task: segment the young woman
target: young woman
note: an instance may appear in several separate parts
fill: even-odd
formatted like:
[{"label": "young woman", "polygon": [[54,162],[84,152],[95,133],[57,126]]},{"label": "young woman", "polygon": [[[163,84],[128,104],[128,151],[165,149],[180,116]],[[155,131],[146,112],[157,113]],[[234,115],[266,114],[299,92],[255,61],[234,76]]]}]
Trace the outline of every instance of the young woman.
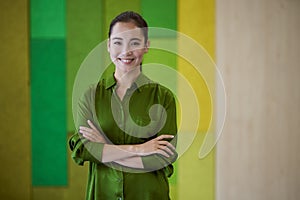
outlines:
[{"label": "young woman", "polygon": [[137,200],[170,200],[168,179],[173,173],[172,163],[176,160],[177,154],[175,150],[177,129],[175,99],[170,90],[152,81],[141,72],[143,56],[148,50],[149,44],[147,23],[139,14],[129,11],[120,14],[110,23],[109,36],[107,48],[115,68],[114,73],[102,77],[98,84],[90,87],[79,101],[77,122],[78,130],[69,140],[69,145],[72,152],[72,157],[77,164],[83,165],[85,161],[90,162],[86,199],[91,200],[110,200],[114,199]]}]

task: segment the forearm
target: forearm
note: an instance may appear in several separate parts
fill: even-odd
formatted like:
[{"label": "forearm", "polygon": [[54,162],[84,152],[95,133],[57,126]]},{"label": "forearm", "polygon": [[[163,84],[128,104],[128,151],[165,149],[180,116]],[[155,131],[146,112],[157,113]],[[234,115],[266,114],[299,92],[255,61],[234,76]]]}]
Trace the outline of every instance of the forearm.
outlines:
[{"label": "forearm", "polygon": [[[165,166],[174,162],[174,157],[176,160],[177,154],[175,148],[171,143],[164,140],[166,139],[170,139],[175,137],[172,135],[162,135],[142,144],[128,145],[117,145],[105,144],[103,148],[102,155],[102,162],[105,163],[114,162],[121,165],[132,168],[138,168],[142,169],[149,168],[153,168],[153,164],[154,165],[159,167],[154,167],[155,168],[161,168]],[[155,162],[156,164],[152,163]]]},{"label": "forearm", "polygon": [[139,156],[135,156],[131,157],[119,160],[113,161],[116,163],[126,167],[140,169],[144,169],[144,164],[143,166],[142,158]]},{"label": "forearm", "polygon": [[177,157],[177,153],[172,156],[168,158],[161,156],[158,154],[154,155],[156,154],[145,156],[135,156],[119,160],[116,160],[113,162],[123,166],[131,168],[149,170],[156,170],[166,167],[174,162],[176,162],[175,161]]},{"label": "forearm", "polygon": [[123,160],[129,158],[131,158],[138,155],[137,154],[138,150],[137,151],[138,145],[115,145],[105,144],[103,148],[102,157],[102,162],[105,163],[110,162]]}]

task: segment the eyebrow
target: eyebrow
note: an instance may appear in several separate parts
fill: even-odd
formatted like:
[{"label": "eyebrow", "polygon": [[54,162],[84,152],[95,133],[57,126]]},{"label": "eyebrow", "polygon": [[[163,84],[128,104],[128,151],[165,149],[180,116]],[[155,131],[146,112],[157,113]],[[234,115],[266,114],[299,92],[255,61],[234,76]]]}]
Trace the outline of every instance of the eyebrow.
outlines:
[{"label": "eyebrow", "polygon": [[116,37],[112,38],[112,40],[122,40],[124,39],[119,37]]},{"label": "eyebrow", "polygon": [[[117,37],[113,37],[112,40],[123,40],[123,38]],[[130,41],[134,40],[143,41],[141,39],[137,38],[133,38],[131,39],[130,40]]]}]

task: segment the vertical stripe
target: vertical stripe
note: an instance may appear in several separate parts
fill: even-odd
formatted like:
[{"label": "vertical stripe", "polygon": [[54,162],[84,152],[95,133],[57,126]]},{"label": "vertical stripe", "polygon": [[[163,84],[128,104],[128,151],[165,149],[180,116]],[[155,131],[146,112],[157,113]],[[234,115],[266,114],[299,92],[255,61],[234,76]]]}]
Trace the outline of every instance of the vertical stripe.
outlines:
[{"label": "vertical stripe", "polygon": [[[200,109],[200,119],[199,128],[195,139],[192,144],[179,161],[178,190],[178,195],[179,199],[204,199],[209,200],[214,199],[214,181],[215,173],[214,152],[211,152],[205,159],[199,160],[198,153],[206,132],[211,122],[212,109],[211,108],[213,105],[210,98],[210,93],[215,91],[209,91],[204,80],[191,65],[182,59],[178,59],[178,68],[180,73],[187,77],[196,93]],[[207,50],[211,57],[214,57],[214,44],[215,38],[214,34],[215,30],[215,21],[214,23],[215,8],[214,1],[208,0],[191,0],[187,1],[183,0],[178,0],[178,31],[187,35],[204,47]],[[183,134],[191,134],[191,130],[188,128],[193,124],[182,127]],[[180,95],[185,96],[186,88],[182,88],[179,82],[179,87],[178,87]],[[211,68],[210,77],[205,77],[213,80],[214,74],[214,69]],[[179,43],[179,49],[183,48],[185,44]],[[183,104],[189,105],[189,99],[183,99],[187,101]]]},{"label": "vertical stripe", "polygon": [[149,26],[152,27],[162,27],[174,30],[178,29],[177,28],[177,0],[163,0],[165,1],[157,0],[150,0],[152,1],[146,0],[142,0],[141,3],[141,12],[143,16],[147,21]]},{"label": "vertical stripe", "polygon": [[107,38],[108,36],[109,26],[112,19],[122,12],[130,10],[133,11],[140,13],[140,0],[121,1],[109,0],[104,0],[105,9],[104,11],[105,15],[104,26],[104,31],[103,35]]},{"label": "vertical stripe", "polygon": [[[149,52],[145,55],[143,63],[145,66],[143,71],[147,71],[147,64],[151,65],[152,62],[153,64],[157,63],[162,65],[157,67],[170,67],[177,70],[177,55],[168,51],[172,50],[176,50],[177,46],[177,42],[176,35],[171,33],[170,31],[158,31],[154,30],[149,32],[150,48]],[[171,29],[176,31],[177,27],[177,0],[166,0],[162,1],[158,0],[141,0],[141,13],[147,22],[149,27]],[[172,199],[177,199],[177,162],[173,165],[175,166],[175,170],[170,180],[170,195]],[[163,78],[177,85],[177,76],[170,76],[170,74],[164,74],[163,72],[164,70],[157,69],[157,73],[155,75],[156,78]],[[158,44],[158,46],[164,46],[170,49],[157,49],[151,48],[151,44]]]},{"label": "vertical stripe", "polygon": [[31,34],[31,38],[54,38],[52,37],[64,38],[65,36],[65,6],[64,1],[60,0],[31,0],[30,3],[30,12]]},{"label": "vertical stripe", "polygon": [[0,71],[0,89],[1,93],[0,102],[1,109],[0,116],[1,130],[0,151],[1,169],[0,182],[0,193],[1,199],[20,199],[29,200],[31,191],[30,150],[30,135],[29,96],[29,76],[28,53],[28,0],[16,0],[14,1],[0,1],[0,26],[1,30],[0,39],[1,44],[0,53],[0,60],[1,64]]},{"label": "vertical stripe", "polygon": [[74,81],[77,72],[81,64],[85,58],[93,48],[103,40],[105,39],[106,35],[103,34],[104,30],[104,9],[103,0],[90,0],[87,2],[80,0],[67,0],[66,3],[66,28],[67,36],[66,40],[67,44],[66,48],[67,62],[67,96],[68,124],[68,132],[72,132],[75,130],[72,112],[72,94]]},{"label": "vertical stripe", "polygon": [[30,65],[31,87],[31,116],[32,138],[32,186],[67,185],[66,138],[66,93],[65,89],[66,85],[65,36],[65,2],[58,0],[32,0],[30,3],[31,30],[30,43]]}]

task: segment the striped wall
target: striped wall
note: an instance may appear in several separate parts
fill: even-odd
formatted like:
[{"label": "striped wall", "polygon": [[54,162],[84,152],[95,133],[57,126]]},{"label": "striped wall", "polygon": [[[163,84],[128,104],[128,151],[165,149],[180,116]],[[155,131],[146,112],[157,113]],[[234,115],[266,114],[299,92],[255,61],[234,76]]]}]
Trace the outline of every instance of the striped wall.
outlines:
[{"label": "striped wall", "polygon": [[[299,80],[299,21],[300,0],[258,0],[250,1],[228,0],[224,1],[194,0],[161,1],[143,0],[136,1],[96,0],[83,1],[79,0],[54,0],[49,4],[50,0],[15,0],[13,1],[0,1],[0,92],[0,123],[1,127],[0,154],[0,199],[51,200],[84,199],[87,171],[87,166],[79,167],[72,162],[66,144],[67,138],[74,130],[71,109],[71,97],[73,80],[80,64],[89,52],[100,42],[106,38],[107,26],[112,17],[122,11],[130,9],[142,13],[152,26],[164,26],[184,33],[203,45],[212,57],[216,58],[224,79],[227,95],[227,116],[224,130],[216,150],[203,159],[198,159],[199,149],[209,122],[208,118],[201,118],[196,137],[192,145],[176,163],[176,172],[171,181],[171,195],[173,200],[197,199],[240,200],[288,199],[293,200],[299,199],[300,175],[299,171],[300,159],[298,152],[299,146],[299,105],[300,99]],[[202,106],[212,104],[207,97],[207,89],[201,77],[197,76],[184,59],[154,50],[144,61],[151,62],[156,59],[173,66],[182,74],[188,76],[198,92],[197,97]],[[176,84],[178,93],[183,96],[185,91],[179,79]],[[212,112],[208,107],[203,106],[201,115],[210,116]],[[59,117],[60,122],[42,120],[49,115]],[[182,133],[188,135],[191,131],[188,124]],[[62,127],[52,131],[53,123]],[[163,41],[173,41],[168,35]],[[183,44],[179,43],[176,47],[181,48]],[[157,36],[154,41],[162,41]],[[50,80],[55,80],[51,88]],[[44,136],[52,142],[47,143]],[[52,161],[54,155],[59,159]],[[59,99],[50,99],[59,95]],[[56,146],[55,151],[49,151]],[[55,102],[61,105],[54,106]],[[50,163],[51,168],[45,165]]]},{"label": "striped wall", "polygon": [[[85,2],[78,0],[30,0],[17,0],[13,7],[10,3],[1,2],[1,14],[11,20],[0,26],[11,25],[1,37],[4,45],[8,36],[14,41],[23,41],[9,47],[10,51],[2,63],[6,66],[15,66],[16,89],[14,94],[6,87],[0,86],[10,98],[0,99],[8,110],[11,106],[16,111],[10,120],[1,114],[1,118],[5,119],[9,125],[14,125],[15,119],[20,119],[20,126],[14,126],[15,130],[7,130],[11,133],[19,132],[17,128],[22,127],[23,135],[21,144],[16,145],[11,141],[10,145],[11,151],[16,152],[16,159],[1,150],[1,155],[8,163],[0,168],[10,170],[5,176],[1,176],[2,182],[10,183],[1,192],[1,196],[7,195],[8,199],[83,199],[85,190],[87,174],[87,166],[79,167],[72,162],[67,147],[67,139],[74,130],[71,107],[72,88],[76,73],[87,54],[98,44],[107,38],[108,26],[112,18],[121,12],[127,10],[133,10],[142,14],[148,22],[150,27],[163,27],[184,33],[203,45],[214,58],[214,2],[206,0],[197,1],[169,0],[162,1],[156,0],[137,0],[127,1],[105,0],[92,0]],[[176,171],[170,182],[172,199],[214,199],[214,151],[204,160],[198,160],[198,152],[208,125],[212,110],[204,106],[201,115],[206,116],[201,118],[196,139],[191,147],[175,164]],[[198,100],[204,105],[211,105],[208,91],[201,76],[193,79],[194,74],[177,55],[152,48],[144,60],[145,64],[155,62],[170,66],[187,77],[191,77],[191,83],[195,86],[197,91],[202,91],[198,94]],[[164,35],[154,34],[151,39],[153,43],[161,42],[174,43],[174,35]],[[4,86],[9,84],[10,79],[2,73]],[[184,96],[183,89],[178,81],[178,93]],[[14,60],[10,57],[11,52],[16,52],[18,59]],[[16,170],[20,179],[13,179]],[[187,134],[192,131],[187,128],[182,130]],[[9,67],[0,69],[8,72]],[[22,187],[16,187],[16,183],[22,184]],[[11,34],[17,30],[21,34]],[[15,98],[17,93],[21,98]],[[15,105],[22,101],[19,107]],[[20,161],[20,157],[25,159]]]},{"label": "striped wall", "polygon": [[[214,150],[204,159],[197,158],[203,139],[211,121],[210,120],[212,113],[211,107],[212,103],[210,97],[210,91],[208,91],[206,84],[201,76],[198,75],[197,71],[182,59],[178,59],[178,69],[180,73],[187,77],[194,88],[200,108],[200,119],[198,132],[193,143],[185,153],[179,160],[178,165],[178,186],[177,184],[178,199],[214,199],[214,181],[215,175],[214,168]],[[208,0],[191,0],[187,1],[181,0],[178,3],[178,31],[189,36],[204,47],[212,58],[214,58],[215,52],[215,5],[214,1]],[[192,127],[192,124],[188,124],[183,129],[184,134],[188,134],[191,133],[190,127]],[[182,88],[179,82],[179,91],[181,95],[185,96],[186,88]],[[210,76],[205,78],[214,78],[214,69],[211,69]],[[188,105],[189,103],[189,99],[184,99],[184,103]],[[179,42],[179,48],[183,48],[184,44]],[[193,123],[195,121],[189,120]],[[192,119],[195,116],[191,116]]]},{"label": "striped wall", "polygon": [[66,44],[65,11],[65,2],[60,0],[30,0],[30,79],[31,83],[30,87],[31,91],[31,130],[32,152],[32,182],[33,186],[40,186],[63,185],[67,185],[66,136]]}]

